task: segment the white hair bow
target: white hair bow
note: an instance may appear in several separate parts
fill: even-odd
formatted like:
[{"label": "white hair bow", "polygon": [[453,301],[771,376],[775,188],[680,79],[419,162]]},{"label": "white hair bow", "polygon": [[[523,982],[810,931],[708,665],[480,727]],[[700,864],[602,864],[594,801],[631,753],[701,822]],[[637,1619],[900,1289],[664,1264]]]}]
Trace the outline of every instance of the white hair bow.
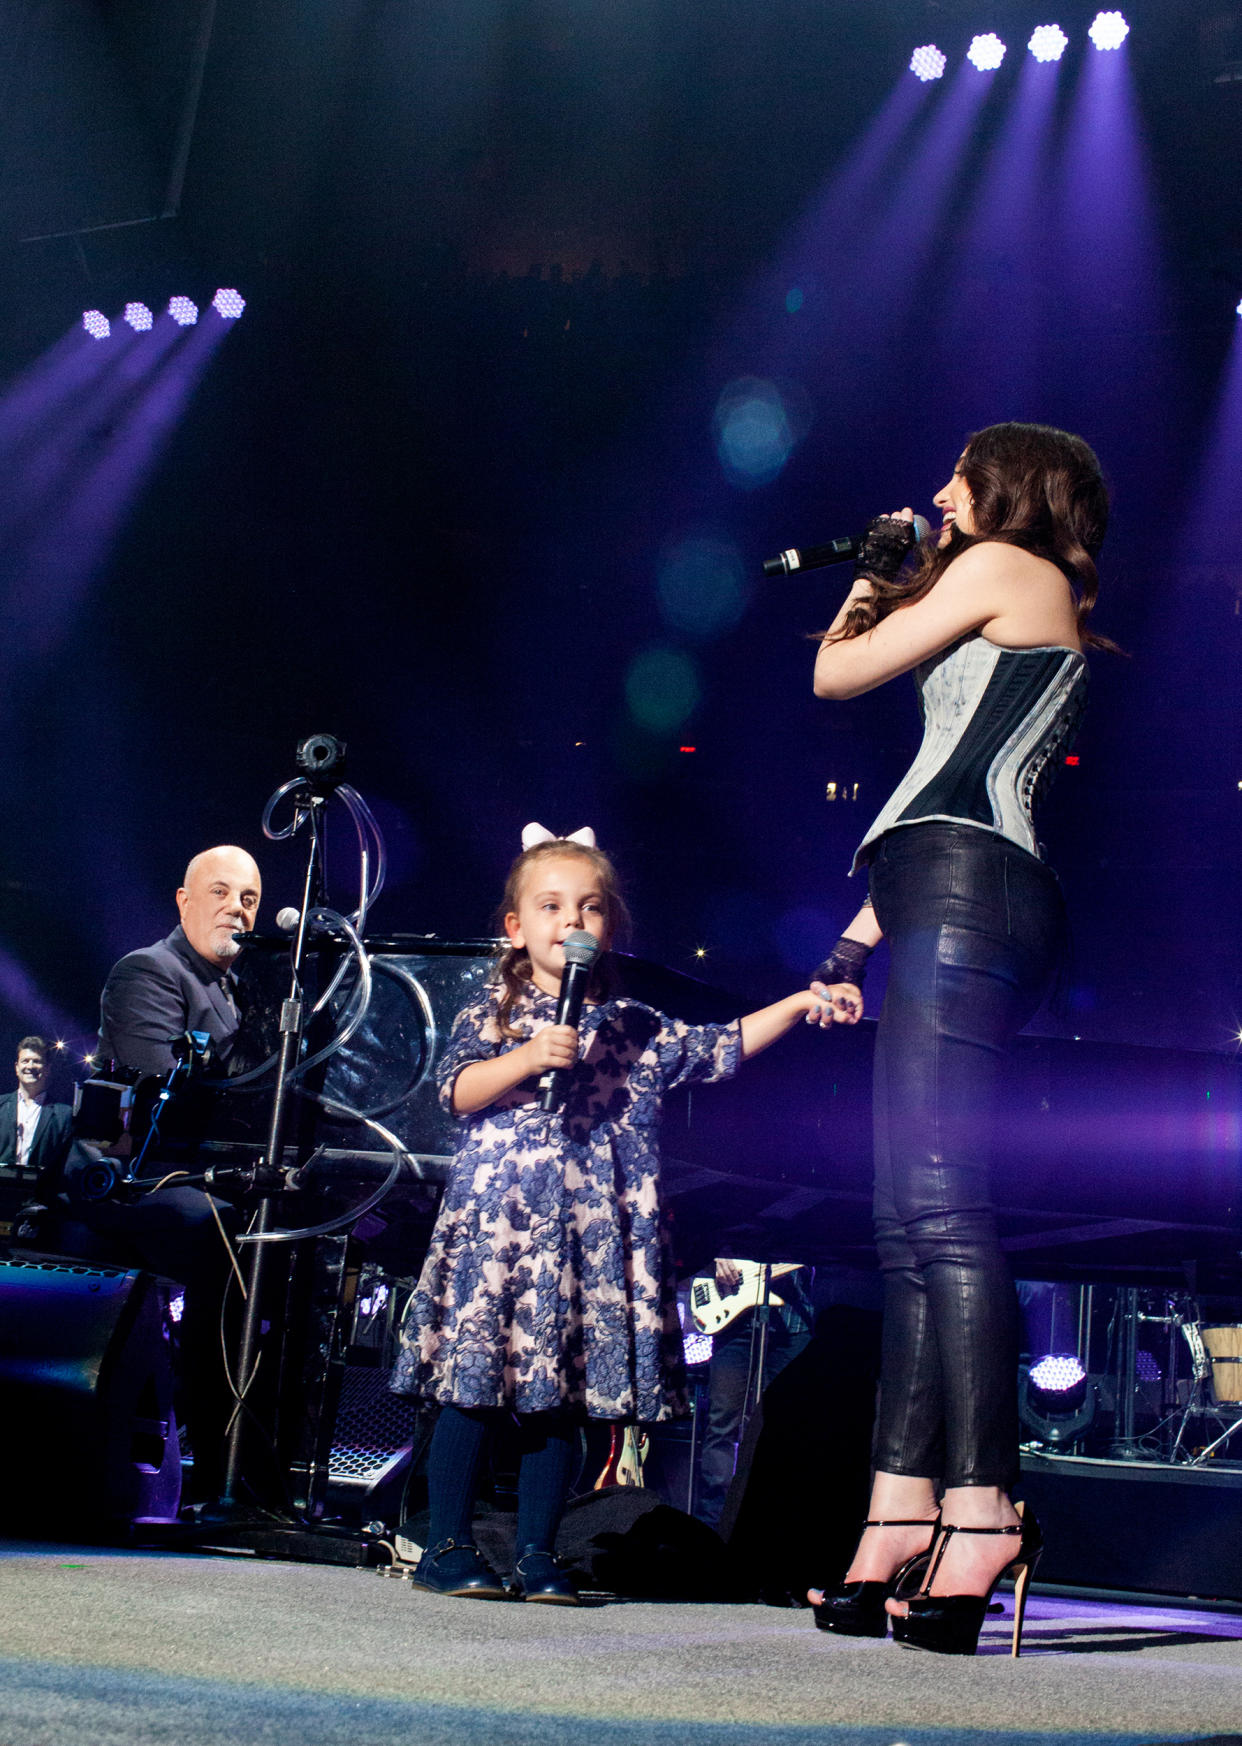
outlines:
[{"label": "white hair bow", "polygon": [[589,827],[582,827],[564,837],[559,837],[538,822],[530,822],[524,828],[521,835],[522,847],[524,851],[531,849],[546,842],[561,841],[572,842],[588,848],[596,848],[595,832]]}]

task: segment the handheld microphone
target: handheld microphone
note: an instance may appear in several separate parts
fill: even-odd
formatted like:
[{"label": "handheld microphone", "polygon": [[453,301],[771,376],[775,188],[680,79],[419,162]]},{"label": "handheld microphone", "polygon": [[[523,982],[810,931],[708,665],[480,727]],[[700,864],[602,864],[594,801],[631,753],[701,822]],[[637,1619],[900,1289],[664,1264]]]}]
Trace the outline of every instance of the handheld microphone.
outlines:
[{"label": "handheld microphone", "polygon": [[[784,551],[777,557],[764,561],[763,570],[765,577],[774,578],[801,571],[821,568],[857,558],[866,538],[866,532],[854,537],[840,538],[819,546]],[[922,516],[916,514],[913,519],[915,543],[921,543],[931,532],[930,523]]]},{"label": "handheld microphone", "polygon": [[[556,1026],[569,1025],[577,1029],[580,1020],[581,1011],[593,964],[600,948],[600,942],[584,929],[569,933],[563,944],[565,960],[555,1018]],[[553,1113],[567,1093],[570,1069],[549,1069],[538,1080],[540,1109],[545,1113]]]}]

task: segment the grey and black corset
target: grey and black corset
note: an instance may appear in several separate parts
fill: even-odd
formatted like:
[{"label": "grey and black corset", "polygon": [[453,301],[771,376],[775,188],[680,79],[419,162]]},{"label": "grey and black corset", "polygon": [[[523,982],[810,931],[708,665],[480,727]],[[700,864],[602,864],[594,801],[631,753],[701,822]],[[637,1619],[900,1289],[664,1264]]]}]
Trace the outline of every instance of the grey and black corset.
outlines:
[{"label": "grey and black corset", "polygon": [[1075,737],[1085,704],[1089,673],[1082,653],[1062,646],[1006,650],[974,633],[915,669],[925,736],[913,764],[867,833],[854,858],[855,871],[867,862],[878,838],[892,827],[933,820],[969,823],[1000,834],[1038,857],[1034,818],[1043,795]]}]

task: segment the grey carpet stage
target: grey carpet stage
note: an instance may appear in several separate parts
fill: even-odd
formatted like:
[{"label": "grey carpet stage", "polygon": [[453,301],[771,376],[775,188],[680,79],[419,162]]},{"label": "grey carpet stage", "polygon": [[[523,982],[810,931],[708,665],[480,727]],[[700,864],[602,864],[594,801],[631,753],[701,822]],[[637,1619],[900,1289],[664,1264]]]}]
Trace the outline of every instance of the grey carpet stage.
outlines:
[{"label": "grey carpet stage", "polygon": [[440,1599],[371,1571],[222,1557],[0,1544],[0,1741],[3,1746],[208,1746],[242,1740],[273,1746],[456,1746],[476,1741],[495,1746],[637,1746],[644,1742],[699,1746],[738,1741],[841,1746],[1019,1746],[1048,1741],[1114,1746],[1177,1741],[1242,1741],[1242,1617],[1238,1613],[1106,1604],[1039,1593],[1031,1603],[1023,1658],[1007,1658],[1007,1618],[989,1621],[977,1660],[948,1659],[819,1634],[806,1611],[740,1606],[629,1602],[567,1610]]}]

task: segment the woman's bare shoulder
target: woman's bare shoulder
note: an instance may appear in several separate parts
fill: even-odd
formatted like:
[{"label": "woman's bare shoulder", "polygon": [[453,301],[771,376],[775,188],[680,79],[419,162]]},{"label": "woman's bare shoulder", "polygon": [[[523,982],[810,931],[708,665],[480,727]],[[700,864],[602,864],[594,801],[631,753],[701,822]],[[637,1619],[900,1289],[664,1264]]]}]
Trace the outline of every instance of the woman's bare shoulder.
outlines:
[{"label": "woman's bare shoulder", "polygon": [[954,577],[959,582],[1017,578],[1027,581],[1043,578],[1050,582],[1059,581],[1062,587],[1067,586],[1064,574],[1054,562],[1006,541],[994,540],[980,540],[958,555],[944,572],[944,578]]},{"label": "woman's bare shoulder", "polygon": [[959,585],[966,589],[986,590],[993,614],[979,627],[986,640],[1008,647],[1057,646],[1076,648],[1080,646],[1075,597],[1064,572],[1050,560],[1003,541],[981,541],[956,558],[945,576],[962,567]]}]

